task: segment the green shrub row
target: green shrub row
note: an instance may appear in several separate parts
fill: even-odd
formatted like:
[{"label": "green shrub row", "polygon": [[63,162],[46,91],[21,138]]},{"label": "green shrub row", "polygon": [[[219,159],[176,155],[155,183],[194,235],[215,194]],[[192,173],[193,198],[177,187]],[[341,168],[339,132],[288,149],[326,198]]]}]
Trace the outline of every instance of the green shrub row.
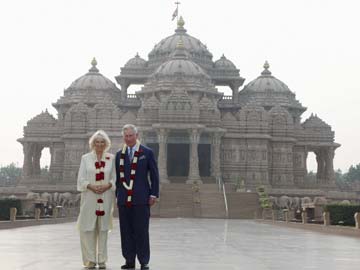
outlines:
[{"label": "green shrub row", "polygon": [[324,207],[324,210],[330,213],[330,223],[333,225],[355,226],[355,222],[354,215],[356,212],[360,212],[360,205],[351,205],[333,204],[329,204]]},{"label": "green shrub row", "polygon": [[17,212],[18,214],[21,213],[21,201],[18,199],[0,199],[0,219],[3,220],[9,220],[10,218],[10,208],[15,207],[17,208]]}]

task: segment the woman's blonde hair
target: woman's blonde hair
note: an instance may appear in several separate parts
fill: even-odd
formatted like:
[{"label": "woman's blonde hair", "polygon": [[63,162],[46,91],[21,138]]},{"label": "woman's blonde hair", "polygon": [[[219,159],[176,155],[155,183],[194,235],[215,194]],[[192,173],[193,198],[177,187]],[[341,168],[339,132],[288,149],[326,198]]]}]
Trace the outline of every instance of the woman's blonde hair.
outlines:
[{"label": "woman's blonde hair", "polygon": [[110,149],[111,145],[111,142],[108,136],[105,131],[101,130],[98,130],[90,137],[89,142],[89,146],[91,150],[95,150],[94,149],[95,140],[100,138],[103,139],[104,139],[106,147],[105,146],[104,152],[106,152]]}]

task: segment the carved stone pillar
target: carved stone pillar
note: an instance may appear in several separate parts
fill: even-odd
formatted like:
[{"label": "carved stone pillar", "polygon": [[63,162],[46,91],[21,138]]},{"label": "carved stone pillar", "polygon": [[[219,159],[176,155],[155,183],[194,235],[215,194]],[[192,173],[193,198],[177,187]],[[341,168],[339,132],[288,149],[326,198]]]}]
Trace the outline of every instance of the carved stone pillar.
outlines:
[{"label": "carved stone pillar", "polygon": [[233,103],[237,103],[238,101],[239,87],[240,89],[241,83],[239,82],[235,81],[231,83],[230,87],[232,90],[233,96],[232,94],[233,98]]},{"label": "carved stone pillar", "polygon": [[127,98],[127,90],[130,84],[127,80],[123,79],[120,80],[121,92],[121,98],[122,100],[126,100]]},{"label": "carved stone pillar", "polygon": [[325,177],[324,173],[325,171],[325,164],[323,152],[320,148],[318,151],[315,151],[317,164],[317,180],[318,180],[322,181]]},{"label": "carved stone pillar", "polygon": [[55,163],[54,156],[54,148],[52,144],[49,148],[50,154],[50,162],[49,169],[50,173],[52,172],[54,161]]},{"label": "carved stone pillar", "polygon": [[163,129],[159,129],[157,134],[159,143],[159,148],[158,165],[159,169],[160,183],[169,183],[167,172],[167,151],[166,147],[167,137],[167,130]]},{"label": "carved stone pillar", "polygon": [[28,142],[24,142],[23,145],[24,160],[23,169],[23,178],[26,178],[32,175],[33,172],[32,167],[32,144]]},{"label": "carved stone pillar", "polygon": [[138,133],[139,139],[141,142],[141,144],[146,145],[146,136],[144,131],[139,130]]},{"label": "carved stone pillar", "polygon": [[41,173],[40,162],[42,147],[40,145],[36,144],[34,148],[32,164],[33,170],[33,175],[40,175]]},{"label": "carved stone pillar", "polygon": [[325,169],[326,179],[329,185],[330,184],[335,184],[335,175],[333,165],[333,161],[335,153],[335,149],[333,147],[329,147],[325,153]]},{"label": "carved stone pillar", "polygon": [[220,153],[221,139],[221,135],[215,133],[212,138],[212,148],[213,152],[211,153],[212,163],[212,175],[216,178],[220,177],[221,175],[220,162]]},{"label": "carved stone pillar", "polygon": [[190,155],[190,160],[189,177],[186,183],[190,184],[197,183],[202,183],[199,172],[199,165],[198,146],[200,138],[200,134],[199,130],[193,128],[190,132],[190,140],[191,144]]}]

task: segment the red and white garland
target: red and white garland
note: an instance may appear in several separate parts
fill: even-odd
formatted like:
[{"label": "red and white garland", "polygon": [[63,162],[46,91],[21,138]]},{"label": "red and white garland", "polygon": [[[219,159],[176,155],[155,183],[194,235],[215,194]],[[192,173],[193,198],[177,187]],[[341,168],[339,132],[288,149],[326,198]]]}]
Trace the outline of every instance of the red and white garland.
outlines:
[{"label": "red and white garland", "polygon": [[119,168],[120,174],[120,180],[122,184],[127,191],[127,196],[126,203],[125,203],[127,207],[131,207],[132,206],[132,202],[133,188],[135,177],[137,167],[137,163],[139,155],[140,150],[139,152],[140,143],[138,141],[135,146],[135,150],[134,155],[131,166],[130,179],[129,184],[127,184],[127,182],[125,178],[125,172],[124,163],[127,146],[125,143],[123,147],[120,158],[120,164]]},{"label": "red and white garland", "polygon": [[[95,163],[95,167],[96,171],[95,178],[96,182],[94,183],[97,185],[102,185],[104,182],[105,175],[104,174],[105,161],[96,161]],[[98,194],[97,199],[97,209],[95,212],[96,216],[104,216],[105,214],[104,208],[103,205],[103,199],[104,199],[103,195],[104,193],[100,194]],[[109,159],[109,157],[106,157],[106,159]]]}]

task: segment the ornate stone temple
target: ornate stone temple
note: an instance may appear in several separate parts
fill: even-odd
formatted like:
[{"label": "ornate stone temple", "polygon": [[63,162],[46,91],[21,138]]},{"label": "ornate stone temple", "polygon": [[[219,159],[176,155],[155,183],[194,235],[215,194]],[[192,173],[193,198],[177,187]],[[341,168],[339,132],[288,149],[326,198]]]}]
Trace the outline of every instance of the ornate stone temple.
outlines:
[{"label": "ornate stone temple", "polygon": [[[133,123],[139,127],[141,141],[152,148],[157,156],[162,183],[214,183],[220,177],[226,182],[242,182],[249,190],[261,185],[276,189],[330,188],[335,186],[333,163],[335,149],[341,145],[334,142],[334,133],[329,125],[313,114],[303,122],[300,117],[306,109],[298,100],[286,84],[272,75],[269,64],[265,62],[259,76],[242,87],[245,79],[241,77],[239,69],[224,55],[215,61],[210,51],[200,40],[188,34],[184,26],[184,20],[180,17],[175,33],[158,42],[148,55],[148,60],[142,59],[138,54],[127,62],[116,77],[116,81],[120,87],[100,73],[95,58],[91,63],[91,67],[87,73],[74,81],[53,105],[59,114],[55,118],[47,110],[32,118],[24,128],[24,137],[18,140],[23,146],[24,155],[23,178],[22,183],[75,185],[81,155],[88,152],[88,138],[98,129],[104,129],[112,139],[111,151],[115,152],[122,144],[121,129],[125,123]],[[307,158],[309,152],[315,153],[318,166],[316,183],[306,180],[307,170]],[[49,177],[42,179],[40,175],[40,163],[41,153],[44,148],[49,148],[51,155]],[[226,96],[217,90],[216,86],[228,86],[232,91],[232,96]],[[143,85],[135,94],[127,94],[130,85]]]}]

